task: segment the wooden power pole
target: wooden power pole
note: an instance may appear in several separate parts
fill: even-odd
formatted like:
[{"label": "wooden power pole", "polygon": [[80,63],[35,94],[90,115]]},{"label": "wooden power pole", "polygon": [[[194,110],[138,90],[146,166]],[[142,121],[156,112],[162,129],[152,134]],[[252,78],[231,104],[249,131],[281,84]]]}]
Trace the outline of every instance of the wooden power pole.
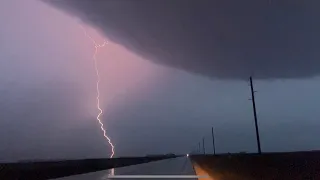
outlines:
[{"label": "wooden power pole", "polygon": [[257,120],[256,108],[255,103],[255,99],[254,94],[255,92],[253,86],[252,78],[250,75],[250,81],[251,91],[252,99],[251,97],[253,108],[253,110],[255,123],[256,137],[258,149],[258,153],[261,154],[261,148],[260,143],[259,130]]},{"label": "wooden power pole", "polygon": [[215,145],[215,141],[213,128],[212,126],[212,140],[213,146],[213,150],[214,156],[216,154]]},{"label": "wooden power pole", "polygon": [[204,143],[204,136],[202,140],[203,150],[204,155],[205,153],[205,143],[204,145],[205,141]]}]

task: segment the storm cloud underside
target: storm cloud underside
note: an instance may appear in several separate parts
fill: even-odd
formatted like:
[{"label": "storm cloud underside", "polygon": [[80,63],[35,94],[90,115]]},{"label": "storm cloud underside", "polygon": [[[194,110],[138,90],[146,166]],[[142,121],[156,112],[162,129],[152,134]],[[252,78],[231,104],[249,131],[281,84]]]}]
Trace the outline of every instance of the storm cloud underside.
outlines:
[{"label": "storm cloud underside", "polygon": [[278,1],[266,0],[261,1],[251,0],[151,0],[43,0],[56,6],[77,17],[102,31],[107,37],[149,60],[159,64],[165,65],[212,78],[242,79],[252,75],[259,79],[278,78],[306,78],[319,75],[320,39],[320,25],[317,21],[320,17],[320,2],[315,0],[306,1],[296,0],[282,0]]}]

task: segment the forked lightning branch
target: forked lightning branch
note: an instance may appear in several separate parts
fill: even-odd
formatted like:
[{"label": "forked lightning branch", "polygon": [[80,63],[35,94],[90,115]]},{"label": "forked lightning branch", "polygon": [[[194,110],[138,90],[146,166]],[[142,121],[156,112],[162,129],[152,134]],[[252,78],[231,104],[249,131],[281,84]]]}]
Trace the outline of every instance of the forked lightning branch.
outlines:
[{"label": "forked lightning branch", "polygon": [[99,89],[100,81],[100,76],[97,59],[96,56],[98,52],[99,49],[105,47],[108,43],[105,39],[102,44],[98,44],[87,32],[85,28],[81,25],[80,26],[84,32],[86,37],[88,37],[93,44],[95,49],[93,55],[94,65],[97,79],[96,84],[96,90],[97,94],[96,98],[97,102],[96,106],[99,111],[99,112],[96,118],[98,122],[103,133],[103,135],[106,139],[111,147],[112,154],[111,152],[110,158],[112,158],[113,157],[115,152],[114,150],[115,148],[110,138],[107,134],[103,124],[100,118],[102,116],[103,112],[103,111],[100,106],[100,87]]}]

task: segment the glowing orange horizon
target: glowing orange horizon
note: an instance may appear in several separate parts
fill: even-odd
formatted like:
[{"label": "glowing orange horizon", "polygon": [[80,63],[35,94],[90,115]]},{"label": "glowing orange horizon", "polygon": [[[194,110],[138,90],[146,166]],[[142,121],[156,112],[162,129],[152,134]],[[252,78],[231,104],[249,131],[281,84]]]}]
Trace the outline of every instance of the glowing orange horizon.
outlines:
[{"label": "glowing orange horizon", "polygon": [[95,69],[97,77],[96,87],[97,95],[96,100],[97,98],[97,108],[99,111],[99,112],[96,118],[100,125],[101,130],[103,131],[103,135],[107,140],[111,148],[112,153],[110,157],[111,158],[114,156],[115,152],[115,147],[112,142],[110,138],[106,133],[106,130],[104,129],[104,125],[101,120],[100,117],[103,113],[103,111],[100,107],[100,92],[99,88],[100,82],[100,76],[97,61],[96,56],[98,52],[98,49],[104,47],[104,46],[109,43],[105,40],[104,41],[102,44],[98,44],[87,32],[84,27],[80,25],[84,32],[86,37],[88,37],[92,42],[95,48],[93,55],[94,65],[95,63]]}]

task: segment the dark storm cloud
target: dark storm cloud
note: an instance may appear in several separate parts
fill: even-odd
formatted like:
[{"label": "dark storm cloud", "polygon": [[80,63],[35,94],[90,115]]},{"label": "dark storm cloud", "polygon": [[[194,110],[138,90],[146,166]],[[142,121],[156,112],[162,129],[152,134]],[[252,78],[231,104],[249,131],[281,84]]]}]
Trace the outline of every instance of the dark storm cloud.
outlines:
[{"label": "dark storm cloud", "polygon": [[320,39],[320,26],[319,22],[320,14],[320,1],[314,0],[259,0],[139,0],[45,0],[97,27],[114,41],[119,43],[148,59],[158,63],[215,78],[222,78],[241,79],[253,75],[257,78],[294,78],[309,77],[319,75]]}]

